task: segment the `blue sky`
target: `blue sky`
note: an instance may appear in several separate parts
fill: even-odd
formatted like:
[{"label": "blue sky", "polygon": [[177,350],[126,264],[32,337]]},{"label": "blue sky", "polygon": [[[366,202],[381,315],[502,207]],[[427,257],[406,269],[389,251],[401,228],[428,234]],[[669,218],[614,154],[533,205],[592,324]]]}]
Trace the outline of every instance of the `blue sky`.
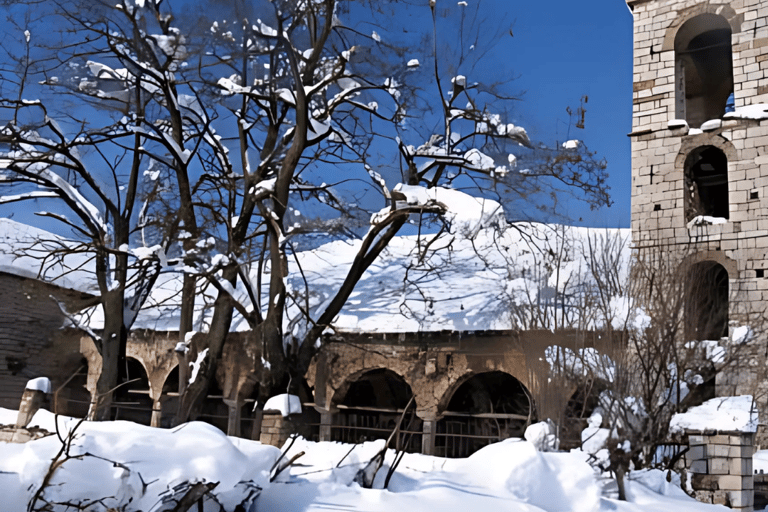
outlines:
[{"label": "blue sky", "polygon": [[[591,0],[587,2],[574,2],[570,0],[550,0],[543,2],[522,2],[515,0],[478,0],[484,14],[483,23],[489,33],[503,28],[501,37],[490,55],[490,66],[480,69],[479,80],[484,81],[483,73],[498,73],[504,77],[517,76],[510,90],[522,93],[522,102],[517,103],[512,121],[525,127],[533,140],[549,143],[571,139],[583,139],[589,148],[608,160],[609,183],[613,207],[592,211],[582,202],[564,200],[559,204],[560,214],[572,224],[602,227],[629,227],[630,213],[630,142],[627,134],[631,129],[632,92],[632,17],[624,0]],[[3,216],[14,213],[14,219],[39,225],[41,220],[33,215],[33,211],[46,208],[41,205],[15,203],[0,209]],[[577,108],[583,96],[588,96],[585,130],[570,125],[566,107]],[[437,0],[438,7],[455,12],[457,0]],[[427,4],[424,0],[424,19],[411,20],[421,25],[423,21],[430,24]],[[511,27],[513,36],[506,35],[506,26]],[[388,8],[397,9],[396,4],[390,4]],[[508,212],[510,219],[517,216]]]},{"label": "blue sky", "polygon": [[[525,91],[524,102],[520,105],[521,113],[527,114],[529,131],[545,140],[554,133],[559,139],[575,138],[584,139],[589,148],[607,159],[613,207],[592,211],[582,204],[568,204],[566,214],[574,223],[602,227],[628,227],[630,219],[630,140],[632,105],[632,16],[624,0],[590,0],[579,2],[568,0],[550,0],[535,2],[522,2],[514,0],[492,0],[496,7],[516,20],[513,26],[515,51],[510,60],[520,75],[518,85]],[[586,128],[582,130],[571,128],[568,138],[568,116],[564,109],[569,105],[578,107],[581,95],[588,95]]]}]

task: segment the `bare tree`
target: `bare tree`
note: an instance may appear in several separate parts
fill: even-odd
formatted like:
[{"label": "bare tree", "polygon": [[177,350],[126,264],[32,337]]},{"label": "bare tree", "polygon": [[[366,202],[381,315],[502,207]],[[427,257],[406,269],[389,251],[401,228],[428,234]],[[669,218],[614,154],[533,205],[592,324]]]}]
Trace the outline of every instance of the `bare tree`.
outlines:
[{"label": "bare tree", "polygon": [[[58,69],[67,80],[43,70],[45,86],[70,93],[75,104],[108,105],[116,115],[95,135],[74,137],[88,153],[109,162],[132,162],[137,171],[150,164],[172,181],[177,199],[164,201],[176,215],[153,203],[154,220],[167,219],[163,258],[176,257],[184,270],[180,342],[192,327],[196,281],[217,290],[204,336],[195,337],[186,358],[201,361],[201,370],[181,395],[178,422],[196,417],[221,360],[234,353],[246,382],[236,393],[247,395],[258,381],[259,404],[287,382],[299,383],[315,353],[322,333],[330,327],[364,272],[409,220],[437,221],[450,207],[441,201],[441,190],[463,188],[511,201],[574,190],[593,205],[608,203],[605,165],[581,144],[565,149],[531,142],[524,128],[508,121],[513,95],[473,81],[473,55],[483,55],[478,41],[466,35],[480,32],[478,12],[459,4],[456,16],[438,14],[434,7],[401,5],[432,21],[415,58],[408,55],[418,34],[396,23],[388,7],[365,2],[340,3],[334,0],[222,3],[215,14],[193,16],[173,13],[173,2],[124,0],[116,5],[106,3],[78,9],[62,3],[58,13],[72,30],[56,48]],[[310,304],[304,295],[285,286],[289,259],[304,241],[317,233],[359,238],[359,248],[343,282],[322,304]],[[70,181],[69,142],[62,135],[51,144],[51,170],[74,191],[81,183]],[[38,150],[9,167],[18,176],[49,189],[32,170],[22,173],[21,163],[35,169],[42,156]],[[135,241],[123,225],[107,256],[121,256]],[[227,337],[234,320],[246,322],[249,333],[233,347]],[[8,128],[9,157],[30,141]],[[101,183],[85,166],[77,175],[87,185]],[[102,146],[114,143],[125,155],[120,159]],[[123,176],[113,163],[116,188],[125,187]],[[90,124],[72,114],[66,127]],[[28,106],[23,98],[5,100],[12,107]],[[95,222],[85,216],[75,224],[78,230]],[[302,312],[287,321],[286,308]],[[121,213],[129,224],[136,212]],[[370,215],[368,228],[361,226],[360,219]],[[299,218],[311,217],[312,223],[296,223]],[[104,298],[111,291],[105,280]]]},{"label": "bare tree", "polygon": [[633,258],[629,281],[622,286],[609,271],[616,259],[610,250],[592,252],[590,267],[595,269],[594,302],[605,321],[602,326],[604,334],[615,346],[610,354],[587,350],[565,351],[549,362],[561,378],[570,379],[582,397],[593,396],[592,403],[601,410],[603,426],[609,430],[606,448],[609,455],[607,467],[616,474],[620,499],[625,499],[624,478],[631,467],[673,469],[683,451],[663,449],[670,444],[670,421],[674,415],[715,396],[716,375],[731,371],[748,346],[748,342],[765,330],[764,316],[753,312],[741,312],[729,321],[730,304],[737,304],[742,289],[729,289],[728,275],[724,268],[712,262],[696,262],[694,246],[640,249]]}]

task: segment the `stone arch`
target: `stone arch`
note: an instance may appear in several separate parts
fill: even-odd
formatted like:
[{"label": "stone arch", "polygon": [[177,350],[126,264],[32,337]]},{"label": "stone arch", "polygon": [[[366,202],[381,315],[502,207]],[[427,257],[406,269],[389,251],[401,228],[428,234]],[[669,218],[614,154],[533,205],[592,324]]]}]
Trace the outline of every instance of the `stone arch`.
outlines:
[{"label": "stone arch", "polygon": [[494,370],[482,372],[469,372],[456,381],[440,400],[440,411],[442,418],[437,424],[437,430],[435,438],[435,454],[448,457],[465,457],[487,445],[511,437],[521,437],[529,424],[535,420],[535,405],[531,394],[522,381],[504,371]]},{"label": "stone arch", "polygon": [[[346,442],[358,442],[375,439],[385,439],[389,437],[414,394],[410,385],[403,376],[388,368],[379,367],[366,369],[351,373],[333,395],[332,400],[335,411],[331,427],[331,440]],[[395,444],[402,445],[407,451],[416,452],[421,451],[421,437],[422,421],[416,414],[416,407],[411,406],[407,411]]]},{"label": "stone arch", "polygon": [[730,27],[733,34],[741,33],[741,26],[743,22],[743,14],[737,13],[728,3],[720,4],[703,2],[684,10],[680,11],[679,15],[672,22],[667,29],[662,44],[661,51],[665,51],[674,50],[674,44],[678,33],[683,25],[691,19],[703,14],[711,14],[723,17]]},{"label": "stone arch", "polygon": [[722,151],[728,160],[729,165],[738,159],[738,152],[732,143],[721,135],[716,133],[702,133],[684,137],[682,141],[681,146],[675,161],[675,169],[683,169],[689,154],[697,148],[707,146],[712,146]]},{"label": "stone arch", "polygon": [[672,43],[675,59],[675,116],[679,119],[685,119],[691,127],[698,127],[708,120],[721,118],[729,104],[732,106],[734,89],[732,43],[733,29],[727,18],[721,15],[723,9],[715,9],[711,11],[701,10],[684,18],[674,31],[674,39]]},{"label": "stone arch", "polygon": [[723,253],[723,251],[709,250],[702,250],[694,253],[686,257],[683,261],[683,268],[689,268],[698,263],[707,262],[707,261],[716,263],[720,265],[726,270],[729,280],[738,278],[738,266],[737,261],[730,258]]},{"label": "stone arch", "polygon": [[126,383],[115,390],[113,403],[114,419],[127,419],[141,424],[150,425],[152,418],[153,400],[151,396],[149,374],[143,361],[128,354],[126,358],[125,378]]}]

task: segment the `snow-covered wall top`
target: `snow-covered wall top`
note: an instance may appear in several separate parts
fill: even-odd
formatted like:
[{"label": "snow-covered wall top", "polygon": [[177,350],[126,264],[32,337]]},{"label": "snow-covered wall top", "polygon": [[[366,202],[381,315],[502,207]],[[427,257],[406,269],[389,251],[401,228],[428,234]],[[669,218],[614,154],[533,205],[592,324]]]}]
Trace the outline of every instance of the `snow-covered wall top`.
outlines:
[{"label": "snow-covered wall top", "polygon": [[744,395],[731,397],[720,397],[711,399],[699,406],[693,407],[686,412],[674,415],[670,423],[670,433],[682,433],[686,431],[695,431],[714,430],[726,432],[756,432],[758,423],[758,413],[755,401],[751,395]]}]

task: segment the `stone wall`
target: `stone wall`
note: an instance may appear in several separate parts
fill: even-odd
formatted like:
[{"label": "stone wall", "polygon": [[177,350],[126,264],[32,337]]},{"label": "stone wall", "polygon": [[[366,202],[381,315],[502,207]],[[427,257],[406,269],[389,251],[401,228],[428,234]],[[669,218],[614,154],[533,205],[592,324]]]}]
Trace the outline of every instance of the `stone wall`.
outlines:
[{"label": "stone wall", "polygon": [[612,341],[599,333],[534,331],[523,332],[495,331],[491,332],[433,332],[411,333],[340,333],[326,340],[307,375],[308,384],[314,388],[315,408],[321,414],[320,440],[329,440],[334,415],[350,386],[365,374],[373,370],[386,369],[396,374],[409,386],[415,399],[416,414],[422,423],[422,453],[433,454],[436,423],[441,420],[455,391],[471,377],[487,373],[498,372],[508,374],[521,383],[531,399],[531,418],[559,418],[575,389],[561,379],[548,379],[549,366],[546,362],[545,349],[552,346],[567,347],[574,350],[586,347],[596,347],[601,353],[610,354],[614,347]]},{"label": "stone wall", "polygon": [[688,432],[689,450],[686,456],[692,477],[691,484],[694,490],[694,497],[701,502],[725,505],[737,510],[748,512],[753,510],[754,482],[753,484],[752,460],[754,449],[754,434],[737,432]]},{"label": "stone wall", "polygon": [[[632,230],[634,247],[663,253],[678,262],[713,262],[727,271],[729,289],[728,316],[731,332],[735,326],[750,324],[759,335],[750,341],[754,348],[744,352],[744,361],[735,367],[745,369],[744,374],[727,376],[718,381],[718,394],[759,394],[766,389],[763,372],[766,362],[766,306],[768,298],[768,119],[757,106],[768,102],[768,3],[764,0],[626,0],[634,15],[634,58],[632,146]],[[688,103],[684,68],[677,60],[675,45],[692,25],[685,24],[698,18],[730,32],[734,113],[719,113],[716,118],[703,124],[680,122],[680,102],[686,102],[687,112],[696,107]],[[707,147],[728,161],[723,173],[726,188],[718,189],[717,201],[727,201],[717,223],[703,219],[692,223],[692,215],[703,211],[702,184],[695,179],[693,165]],[[768,422],[768,409],[762,399],[761,422]],[[743,107],[753,106],[752,115],[744,115]]]},{"label": "stone wall", "polygon": [[282,447],[296,428],[293,423],[289,418],[283,417],[279,411],[264,411],[262,420],[260,437],[259,439],[262,444],[266,444],[278,447]]},{"label": "stone wall", "polygon": [[[79,352],[80,333],[72,329],[62,329],[65,318],[51,296],[63,302],[69,311],[76,311],[93,298],[85,294],[65,289],[33,279],[0,272],[0,295],[2,302],[0,309],[0,406],[15,409],[29,379],[44,376],[50,377],[54,391],[70,378],[83,364],[83,358]],[[73,415],[85,414],[88,404],[88,393],[82,386],[85,380],[84,375],[70,382],[70,386],[60,393],[60,413]]]}]

